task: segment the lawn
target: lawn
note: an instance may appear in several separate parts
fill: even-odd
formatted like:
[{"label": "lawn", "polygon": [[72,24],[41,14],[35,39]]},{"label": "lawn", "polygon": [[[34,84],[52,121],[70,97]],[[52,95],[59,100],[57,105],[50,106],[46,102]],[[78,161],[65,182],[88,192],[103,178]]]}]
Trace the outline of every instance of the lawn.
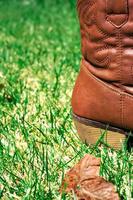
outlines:
[{"label": "lawn", "polygon": [[98,143],[94,146],[87,146],[79,140],[72,122],[70,101],[72,90],[79,69],[80,57],[80,41],[79,28],[75,6],[76,2],[71,0],[9,0],[0,1],[0,139],[0,198],[3,200],[16,200],[20,199],[25,200],[56,200],[60,199],[65,200],[74,199],[71,195],[62,194],[62,197],[58,191],[65,173],[87,153],[91,153],[96,156],[100,156],[102,161],[101,168],[101,175],[108,180],[113,182],[122,199],[127,200],[133,199],[133,152],[128,154],[125,144],[120,151],[109,150],[105,147],[99,149]]}]

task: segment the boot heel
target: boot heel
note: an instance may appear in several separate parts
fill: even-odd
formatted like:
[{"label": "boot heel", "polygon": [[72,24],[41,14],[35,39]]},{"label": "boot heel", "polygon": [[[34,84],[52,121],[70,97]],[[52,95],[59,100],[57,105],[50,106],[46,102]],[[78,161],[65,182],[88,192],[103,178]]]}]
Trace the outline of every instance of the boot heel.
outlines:
[{"label": "boot heel", "polygon": [[114,131],[107,130],[107,132],[105,129],[93,127],[92,125],[86,125],[82,123],[75,119],[74,118],[74,123],[76,127],[78,134],[81,140],[87,144],[96,144],[96,143],[100,137],[102,137],[101,142],[102,145],[102,141],[111,147],[115,149],[119,149],[121,148],[123,143],[126,139],[126,137],[125,135],[118,132]]}]

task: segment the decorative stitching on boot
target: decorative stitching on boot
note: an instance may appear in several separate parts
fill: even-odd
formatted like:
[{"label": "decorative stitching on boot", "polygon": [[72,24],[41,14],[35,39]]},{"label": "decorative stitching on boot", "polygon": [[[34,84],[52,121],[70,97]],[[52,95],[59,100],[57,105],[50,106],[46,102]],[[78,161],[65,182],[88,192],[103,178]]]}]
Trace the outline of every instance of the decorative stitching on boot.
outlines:
[{"label": "decorative stitching on boot", "polygon": [[[109,7],[109,2],[112,0],[106,0],[106,8],[107,18],[106,18],[108,22],[114,26],[114,27],[119,28],[120,28],[127,23],[129,14],[128,11],[128,5],[127,0],[125,0],[123,1],[125,10],[124,12],[118,13],[108,12],[108,7],[109,9],[108,5]],[[116,16],[120,17],[120,16],[124,17],[124,18],[121,23],[122,24],[118,24],[112,19],[111,20],[111,16]]]},{"label": "decorative stitching on boot", "polygon": [[121,110],[121,124],[123,127],[124,123],[124,113],[123,102],[124,104],[123,99],[123,93],[121,93],[120,96],[121,96],[120,100]]}]

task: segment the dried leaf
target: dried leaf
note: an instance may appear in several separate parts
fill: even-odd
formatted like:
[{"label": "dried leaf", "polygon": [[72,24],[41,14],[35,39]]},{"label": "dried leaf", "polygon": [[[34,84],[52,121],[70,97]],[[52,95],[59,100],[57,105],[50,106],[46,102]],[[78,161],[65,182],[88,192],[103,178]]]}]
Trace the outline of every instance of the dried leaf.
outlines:
[{"label": "dried leaf", "polygon": [[115,190],[115,188],[112,183],[110,183],[105,180],[101,177],[99,176],[100,164],[100,158],[95,158],[95,157],[88,154],[77,164],[68,172],[67,173],[64,180],[60,191],[62,192],[66,192],[67,193],[73,191],[76,195],[78,200],[120,200],[119,196],[118,195]]}]

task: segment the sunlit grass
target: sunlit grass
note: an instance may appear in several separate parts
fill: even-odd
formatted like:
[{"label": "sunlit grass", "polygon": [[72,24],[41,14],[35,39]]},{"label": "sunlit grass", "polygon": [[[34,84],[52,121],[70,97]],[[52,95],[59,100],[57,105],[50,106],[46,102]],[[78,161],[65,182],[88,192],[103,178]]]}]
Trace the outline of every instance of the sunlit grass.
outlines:
[{"label": "sunlit grass", "polygon": [[82,157],[87,153],[93,152],[94,155],[101,156],[102,160],[101,173],[107,180],[111,180],[116,186],[119,193],[126,200],[131,200],[131,194],[133,196],[133,154],[127,152],[123,145],[123,149],[117,152],[112,150],[107,151],[107,147],[100,150],[97,145],[95,148],[86,146],[79,140],[72,123],[70,102],[73,85],[79,69],[80,57],[80,44],[79,29],[77,21],[74,1],[63,1],[59,0],[51,1],[33,0],[17,1],[14,0],[10,1],[0,1],[0,75],[0,132],[1,136],[0,149],[0,195],[3,200],[12,199],[31,199],[44,200],[59,199],[68,200],[74,198],[67,195],[59,195],[59,189],[60,185],[66,171],[71,167]]}]

